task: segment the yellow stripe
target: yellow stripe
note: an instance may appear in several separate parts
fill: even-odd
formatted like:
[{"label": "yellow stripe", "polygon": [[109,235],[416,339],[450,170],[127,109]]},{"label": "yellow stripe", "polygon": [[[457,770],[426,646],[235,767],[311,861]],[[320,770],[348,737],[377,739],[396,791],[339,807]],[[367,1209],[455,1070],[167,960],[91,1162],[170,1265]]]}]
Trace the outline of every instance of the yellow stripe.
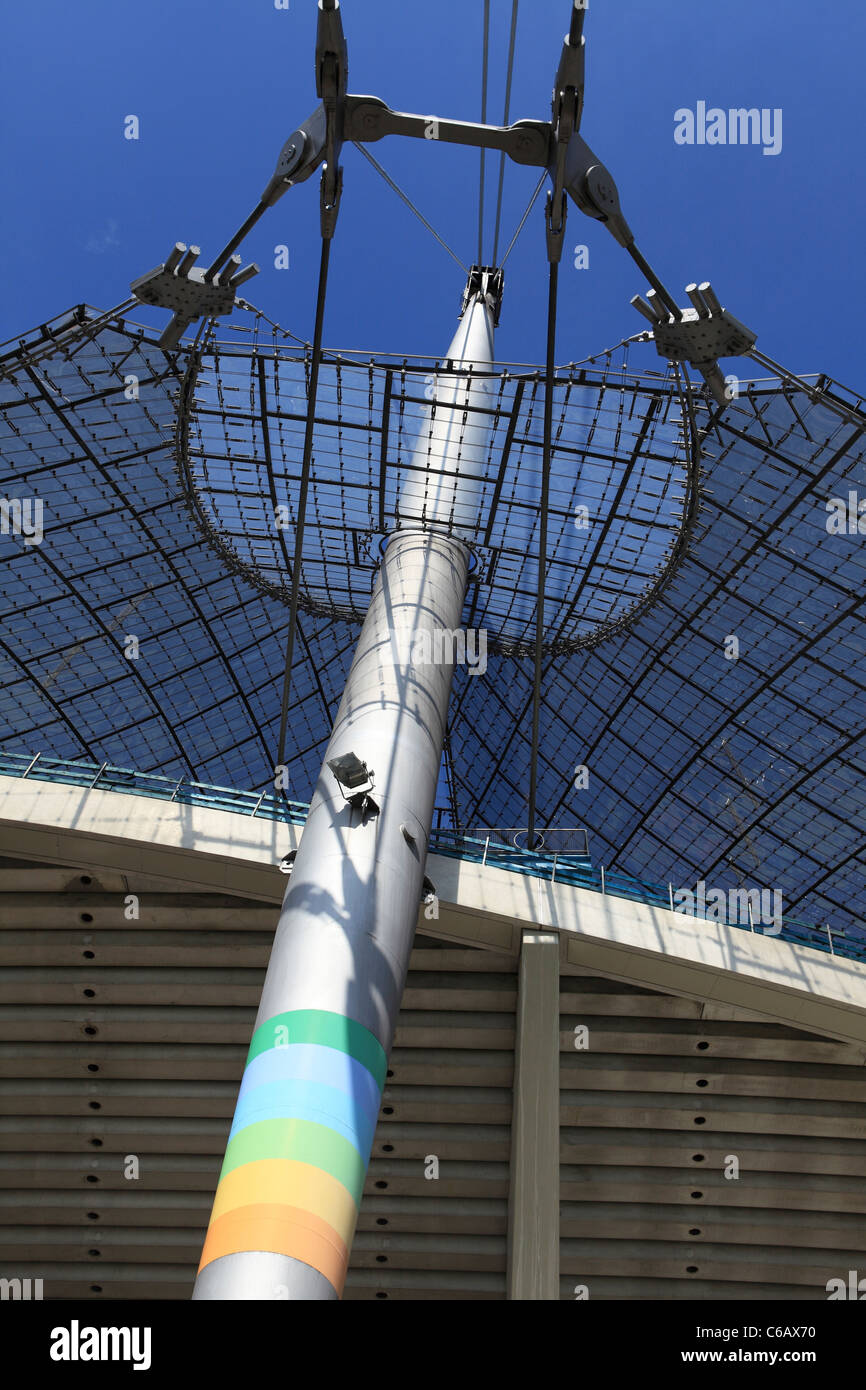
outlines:
[{"label": "yellow stripe", "polygon": [[287,1205],[307,1211],[327,1222],[349,1248],[357,1217],[357,1209],[351,1194],[339,1181],[319,1168],[294,1160],[269,1159],[250,1162],[232,1170],[223,1176],[217,1188],[211,1219],[211,1225],[220,1217],[243,1206],[269,1204]]}]

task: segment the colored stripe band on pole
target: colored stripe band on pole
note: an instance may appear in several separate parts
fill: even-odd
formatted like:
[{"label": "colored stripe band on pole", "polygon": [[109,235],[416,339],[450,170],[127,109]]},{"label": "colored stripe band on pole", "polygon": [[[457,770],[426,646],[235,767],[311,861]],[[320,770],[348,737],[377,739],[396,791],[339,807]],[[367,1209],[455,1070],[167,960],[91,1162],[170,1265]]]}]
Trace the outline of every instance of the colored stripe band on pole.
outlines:
[{"label": "colored stripe band on pole", "polygon": [[279,1014],[257,1028],[253,1036],[199,1269],[224,1255],[260,1250],[292,1256],[316,1268],[338,1291],[342,1290],[387,1068],[387,1056],[377,1039],[356,1021],[326,1011],[302,1010]]},{"label": "colored stripe band on pole", "polygon": [[253,1091],[276,1084],[309,1083],[341,1093],[350,1098],[354,1104],[358,1121],[361,1116],[375,1124],[380,1102],[380,1087],[368,1070],[353,1058],[330,1048],[307,1044],[297,1044],[286,1047],[276,1047],[260,1055],[248,1065],[244,1074],[235,1113],[235,1129],[241,1105],[245,1105]]},{"label": "colored stripe band on pole", "polygon": [[315,1167],[288,1160],[263,1160],[235,1170],[220,1182],[215,1199],[211,1220],[212,1224],[230,1212],[261,1203],[271,1206],[286,1205],[307,1211],[328,1223],[346,1244],[351,1237],[357,1213],[356,1205],[351,1195],[337,1180]]},{"label": "colored stripe band on pole", "polygon": [[256,1204],[239,1209],[220,1218],[209,1227],[200,1269],[223,1256],[249,1250],[269,1251],[293,1257],[316,1269],[332,1284],[339,1295],[342,1291],[348,1260],[348,1249],[336,1236],[331,1227],[307,1212],[284,1205]]},{"label": "colored stripe band on pole", "polygon": [[329,1127],[350,1142],[365,1159],[368,1155],[372,1144],[377,1115],[365,1113],[352,1096],[316,1082],[277,1081],[249,1089],[239,1099],[230,1135],[230,1141],[243,1129],[262,1122],[290,1117]]},{"label": "colored stripe band on pole", "polygon": [[275,1047],[306,1043],[318,1044],[348,1054],[365,1066],[378,1083],[380,1091],[384,1084],[387,1067],[387,1057],[381,1045],[372,1033],[356,1021],[335,1013],[317,1010],[298,1010],[276,1015],[257,1028],[252,1039],[247,1060],[247,1066],[261,1054]]},{"label": "colored stripe band on pole", "polygon": [[221,1176],[249,1163],[270,1159],[289,1160],[310,1164],[335,1177],[359,1202],[366,1170],[366,1160],[350,1141],[326,1126],[290,1117],[256,1123],[239,1132],[228,1144]]}]

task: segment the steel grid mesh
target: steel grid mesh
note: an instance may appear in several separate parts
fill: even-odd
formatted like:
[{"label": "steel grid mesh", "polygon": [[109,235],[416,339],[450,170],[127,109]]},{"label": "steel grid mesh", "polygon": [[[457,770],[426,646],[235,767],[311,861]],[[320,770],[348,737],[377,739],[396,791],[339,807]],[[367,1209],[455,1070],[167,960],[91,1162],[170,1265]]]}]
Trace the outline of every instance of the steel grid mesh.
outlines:
[{"label": "steel grid mesh", "polygon": [[[861,534],[827,534],[827,501],[866,487],[862,404],[823,380],[757,386],[721,412],[700,414],[706,482],[688,549],[664,588],[630,625],[590,649],[547,655],[542,689],[539,807],[542,826],[587,826],[594,862],[656,882],[780,885],[787,914],[866,935],[866,759],[862,711],[866,707],[865,556]],[[284,605],[256,587],[213,549],[188,501],[174,455],[178,400],[189,357],[162,353],[148,335],[108,316],[73,316],[24,338],[2,358],[3,497],[40,496],[45,503],[45,541],[28,547],[16,535],[0,535],[4,564],[0,713],[3,746],[245,788],[271,784],[287,617]],[[530,664],[492,652],[484,675],[458,670],[449,739],[452,824],[520,825],[529,771]],[[351,656],[354,626],[330,617],[303,615],[300,622],[287,755],[292,798],[308,799]],[[376,471],[379,460],[371,433],[350,458],[347,427],[332,448],[342,467]],[[398,362],[374,370],[393,373],[393,431],[406,416],[410,373]],[[641,403],[670,387],[649,374],[634,379]],[[536,383],[523,377],[520,421],[530,437],[529,409]],[[501,423],[522,382],[515,373],[502,389]],[[124,637],[132,631],[142,639],[138,663],[123,658]],[[724,638],[735,631],[742,641],[738,661],[723,659]],[[366,412],[376,409],[376,377],[365,364]],[[590,768],[589,790],[573,788],[577,765]],[[378,527],[378,496],[357,506]],[[128,376],[140,380],[138,400],[123,396]]]}]

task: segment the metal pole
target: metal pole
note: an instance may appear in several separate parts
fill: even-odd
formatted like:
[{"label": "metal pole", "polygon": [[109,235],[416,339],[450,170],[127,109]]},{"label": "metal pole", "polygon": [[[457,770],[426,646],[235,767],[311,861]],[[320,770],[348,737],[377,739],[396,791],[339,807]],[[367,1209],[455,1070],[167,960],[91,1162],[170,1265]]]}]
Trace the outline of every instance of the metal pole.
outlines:
[{"label": "metal pole", "polygon": [[[336,1299],[341,1296],[418,915],[454,665],[454,641],[435,641],[437,631],[457,632],[466,592],[470,552],[457,535],[434,529],[398,531],[387,545],[285,894],[193,1299]],[[477,509],[472,467],[481,487],[486,431],[474,424],[470,441],[464,421],[466,398],[479,388],[448,379],[437,397],[433,455],[427,438],[419,442],[417,461],[437,473],[421,503],[421,488],[400,508],[409,525],[443,526],[464,508],[474,523]],[[466,343],[474,345],[483,370],[492,359],[492,310],[484,293],[470,299],[449,355],[459,362]],[[326,764],[351,752],[373,772],[376,813],[352,807]]]}]

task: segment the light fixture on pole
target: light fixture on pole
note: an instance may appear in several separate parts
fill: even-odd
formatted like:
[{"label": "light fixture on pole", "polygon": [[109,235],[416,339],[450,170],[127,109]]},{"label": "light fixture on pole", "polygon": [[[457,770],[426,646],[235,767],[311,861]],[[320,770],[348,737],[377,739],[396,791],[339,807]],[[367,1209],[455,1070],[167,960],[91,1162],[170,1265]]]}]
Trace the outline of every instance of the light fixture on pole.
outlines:
[{"label": "light fixture on pole", "polygon": [[370,812],[377,813],[379,809],[378,805],[369,795],[374,785],[374,776],[366,764],[353,753],[353,751],[328,760],[327,765],[334,776],[348,804],[362,813],[362,819]]}]

